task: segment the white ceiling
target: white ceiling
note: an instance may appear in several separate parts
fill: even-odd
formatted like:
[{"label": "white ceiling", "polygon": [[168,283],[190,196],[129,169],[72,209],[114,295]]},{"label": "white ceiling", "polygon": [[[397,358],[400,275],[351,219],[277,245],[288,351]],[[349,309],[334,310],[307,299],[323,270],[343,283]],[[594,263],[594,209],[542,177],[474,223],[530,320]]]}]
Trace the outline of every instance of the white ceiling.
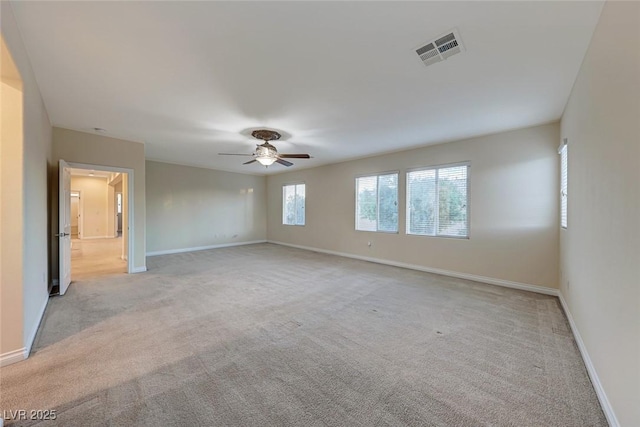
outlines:
[{"label": "white ceiling", "polygon": [[[496,132],[559,120],[602,8],[601,1],[459,2],[60,2],[13,1],[12,5],[53,126],[89,131],[96,127],[107,129],[106,135],[146,142],[146,158],[245,173],[277,173],[286,169],[277,164],[266,169],[257,164],[242,166],[243,157],[218,156],[217,152],[250,153],[256,147],[249,130],[262,126],[285,131],[285,137],[274,145],[283,153],[311,153],[313,160],[296,160],[290,170]],[[453,28],[457,28],[467,51],[438,64],[425,68],[414,49]]]},{"label": "white ceiling", "polygon": [[74,168],[69,168],[70,172],[72,176],[89,176],[106,179],[110,177],[113,173],[113,172],[98,170],[94,170]]}]

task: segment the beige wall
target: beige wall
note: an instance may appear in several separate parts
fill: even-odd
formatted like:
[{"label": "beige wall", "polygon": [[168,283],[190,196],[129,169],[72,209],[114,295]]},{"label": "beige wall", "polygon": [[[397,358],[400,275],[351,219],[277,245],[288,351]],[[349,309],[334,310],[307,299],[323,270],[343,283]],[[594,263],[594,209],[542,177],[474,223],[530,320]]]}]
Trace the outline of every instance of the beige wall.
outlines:
[{"label": "beige wall", "polygon": [[621,426],[640,426],[640,2],[609,2],[605,5],[562,119],[561,136],[568,138],[568,229],[561,231],[561,290],[605,392]]},{"label": "beige wall", "polygon": [[[541,126],[332,165],[269,176],[267,180],[268,198],[268,240],[339,252],[417,266],[553,288],[557,286],[558,262],[558,173],[557,148],[559,141],[559,124]],[[470,161],[470,239],[454,239],[405,235],[405,171],[411,168],[452,163]],[[399,200],[399,234],[392,234],[355,231],[355,176],[385,171],[400,171]],[[282,185],[290,182],[306,182],[306,223],[304,227],[282,225]]]},{"label": "beige wall", "polygon": [[72,236],[79,234],[79,217],[80,213],[79,208],[79,197],[75,197],[72,192],[72,195],[70,201],[71,225],[71,232]]},{"label": "beige wall", "polygon": [[10,56],[7,48],[2,38],[2,52],[0,94],[1,113],[0,118],[0,332],[0,355],[23,347],[23,216],[24,212],[22,179],[15,179],[23,175],[23,105],[22,82]]},{"label": "beige wall", "polygon": [[[100,166],[127,168],[133,170],[134,196],[134,240],[133,267],[139,271],[146,267],[145,246],[145,173],[144,144],[94,134],[59,128],[53,128],[53,158],[56,163],[61,159],[70,162]],[[57,224],[58,209],[57,192],[57,177],[53,183],[53,193],[52,214]],[[54,277],[58,277],[58,256],[57,245],[52,248],[52,262],[54,266]]]},{"label": "beige wall", "polygon": [[[21,335],[22,341],[18,348],[1,348],[0,353],[17,350],[24,346],[28,350],[32,343],[44,309],[48,300],[48,286],[50,277],[48,263],[48,239],[51,221],[47,208],[51,195],[48,191],[48,182],[51,171],[52,149],[52,131],[49,119],[25,49],[9,3],[2,1],[0,8],[2,37],[8,48],[22,79],[23,97],[23,121],[22,172],[12,177],[13,185],[22,186],[22,201],[14,201],[22,205],[23,215],[20,236],[11,246],[14,251],[22,245],[22,253],[29,262],[22,262],[22,280],[13,283],[22,288],[22,301],[2,298],[1,306],[7,303],[22,306],[22,318],[13,317],[10,322],[0,325],[2,337],[17,334]],[[2,199],[6,200],[3,192]]]},{"label": "beige wall", "polygon": [[266,239],[266,197],[264,177],[147,161],[147,249],[149,253],[203,247],[215,245],[253,241]]},{"label": "beige wall", "polygon": [[71,190],[81,192],[82,217],[79,220],[82,221],[82,233],[81,238],[110,237],[114,236],[108,234],[108,224],[111,213],[109,210],[109,187],[106,178],[86,176],[71,176]]},{"label": "beige wall", "polygon": [[116,218],[115,197],[114,186],[108,184],[107,191],[107,231],[106,235],[110,237],[114,237],[116,232],[115,229]]}]

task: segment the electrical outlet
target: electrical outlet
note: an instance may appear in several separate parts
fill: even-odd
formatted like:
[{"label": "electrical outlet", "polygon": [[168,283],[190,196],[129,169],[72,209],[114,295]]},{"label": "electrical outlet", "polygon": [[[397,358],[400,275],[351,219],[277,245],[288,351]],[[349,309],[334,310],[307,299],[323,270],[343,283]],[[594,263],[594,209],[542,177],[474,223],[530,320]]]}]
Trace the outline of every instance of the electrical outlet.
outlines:
[{"label": "electrical outlet", "polygon": [[371,247],[372,246],[372,242],[370,241],[368,241],[367,244],[368,247]]}]

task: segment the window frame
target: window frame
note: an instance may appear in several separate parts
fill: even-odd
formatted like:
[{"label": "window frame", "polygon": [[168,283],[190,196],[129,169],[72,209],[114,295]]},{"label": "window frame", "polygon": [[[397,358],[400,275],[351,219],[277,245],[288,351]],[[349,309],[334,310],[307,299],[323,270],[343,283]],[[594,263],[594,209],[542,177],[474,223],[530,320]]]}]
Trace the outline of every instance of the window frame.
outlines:
[{"label": "window frame", "polygon": [[[302,181],[296,181],[298,182],[282,183],[282,193],[281,191],[282,198],[282,225],[289,226],[293,226],[304,227],[306,224],[306,182]],[[285,210],[286,199],[285,195],[286,187],[293,186],[294,188],[294,194],[297,195],[297,187],[301,185],[304,186],[304,194],[305,192],[303,209],[304,215],[304,222],[301,224],[296,223],[292,224],[285,222],[285,216],[286,208]]]},{"label": "window frame", "polygon": [[[400,202],[400,170],[392,170],[383,172],[359,174],[354,177],[355,201],[355,207],[354,218],[355,222],[354,227],[355,231],[362,232],[367,232],[391,234],[399,234],[400,227],[399,224],[400,212],[399,208]],[[376,230],[368,230],[358,229],[358,178],[376,177]],[[381,176],[393,175],[397,176],[396,180],[397,184],[396,193],[396,210],[397,218],[395,231],[381,230],[379,228],[379,209],[380,191],[379,180]]]},{"label": "window frame", "polygon": [[557,151],[560,156],[560,225],[561,229],[568,229],[568,141],[565,137]]},{"label": "window frame", "polygon": [[[470,207],[471,173],[471,161],[460,162],[443,164],[407,169],[405,175],[405,234],[412,236],[436,238],[458,239],[469,240],[471,236],[471,224],[470,217],[471,211]],[[442,234],[438,234],[439,214],[439,183],[438,170],[462,166],[467,166],[466,187],[466,235],[462,236]],[[437,214],[434,229],[436,234],[422,234],[410,232],[410,200],[409,193],[410,189],[409,184],[409,177],[412,172],[425,171],[428,170],[436,170],[436,176],[435,190],[436,198],[436,210]]]}]

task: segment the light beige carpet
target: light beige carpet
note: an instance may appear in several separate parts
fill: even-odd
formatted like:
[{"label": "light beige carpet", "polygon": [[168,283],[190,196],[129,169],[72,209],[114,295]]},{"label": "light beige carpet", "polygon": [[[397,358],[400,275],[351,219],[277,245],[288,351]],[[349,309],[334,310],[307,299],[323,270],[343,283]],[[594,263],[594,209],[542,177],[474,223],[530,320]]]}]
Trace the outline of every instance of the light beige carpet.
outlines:
[{"label": "light beige carpet", "polygon": [[[557,298],[267,244],[256,245],[148,258],[149,273],[106,277],[73,284],[65,297],[52,297],[31,358],[0,370],[0,409],[56,409],[57,420],[42,425],[85,426],[493,426],[602,426],[606,423]],[[36,425],[31,420],[13,425]]]}]

